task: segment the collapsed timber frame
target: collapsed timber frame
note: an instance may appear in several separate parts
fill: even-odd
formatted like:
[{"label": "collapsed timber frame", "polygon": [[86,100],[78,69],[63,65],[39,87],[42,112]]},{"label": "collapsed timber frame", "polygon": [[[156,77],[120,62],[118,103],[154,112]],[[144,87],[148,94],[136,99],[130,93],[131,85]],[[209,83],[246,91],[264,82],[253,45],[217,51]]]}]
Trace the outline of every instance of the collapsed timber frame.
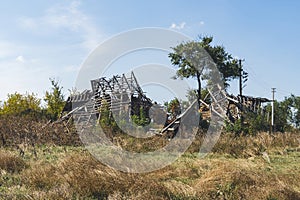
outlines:
[{"label": "collapsed timber frame", "polygon": [[[79,94],[71,95],[68,99],[63,112],[68,112],[59,120],[64,121],[66,118],[69,122],[72,116],[76,124],[89,124],[92,115],[96,116],[96,119],[100,119],[103,112],[107,110],[110,115],[114,113],[128,121],[131,121],[131,116],[135,115],[139,116],[141,110],[144,112],[146,117],[150,119],[149,113],[150,109],[155,103],[145,95],[145,93],[140,86],[133,72],[131,72],[129,76],[125,76],[125,74],[113,76],[112,78],[101,77],[97,79],[91,80],[91,86],[92,90],[86,90]],[[262,103],[271,102],[271,101],[265,98],[258,98],[247,96],[238,96],[228,95],[218,84],[210,89],[208,89],[209,93],[201,102],[201,106],[198,110],[205,119],[209,119],[214,114],[222,119],[232,123],[241,118],[243,113],[250,112],[257,113],[260,109]],[[189,112],[192,106],[190,106],[172,121],[168,123],[157,133],[162,135],[164,132],[171,131],[176,132],[180,124],[181,119]],[[192,104],[193,105],[197,104],[195,100]],[[206,103],[208,97],[210,103]],[[162,110],[163,110],[162,106],[157,106]]]},{"label": "collapsed timber frame", "polygon": [[136,78],[133,72],[131,72],[130,77],[126,77],[124,73],[122,76],[114,76],[110,79],[107,79],[104,77],[97,79],[91,81],[92,88],[92,92],[94,96],[95,104],[95,109],[98,110],[100,109],[104,102],[109,105],[109,110],[113,112],[119,111],[120,113],[124,111],[128,111],[130,108],[130,115],[138,115],[141,107],[149,116],[149,110],[152,105],[152,101],[147,97],[138,83]]},{"label": "collapsed timber frame", "polygon": [[132,115],[139,115],[141,108],[145,113],[146,117],[149,117],[149,110],[153,104],[151,100],[145,94],[139,84],[133,72],[131,72],[130,76],[126,78],[125,74],[113,76],[112,78],[107,79],[106,77],[102,77],[97,79],[91,80],[91,84],[92,90],[86,90],[79,94],[72,95],[68,97],[66,105],[63,110],[63,112],[68,112],[60,120],[68,119],[68,122],[72,116],[76,124],[88,123],[91,118],[91,115],[96,115],[99,120],[103,111],[107,111],[111,114],[112,112],[122,116],[129,120]]}]

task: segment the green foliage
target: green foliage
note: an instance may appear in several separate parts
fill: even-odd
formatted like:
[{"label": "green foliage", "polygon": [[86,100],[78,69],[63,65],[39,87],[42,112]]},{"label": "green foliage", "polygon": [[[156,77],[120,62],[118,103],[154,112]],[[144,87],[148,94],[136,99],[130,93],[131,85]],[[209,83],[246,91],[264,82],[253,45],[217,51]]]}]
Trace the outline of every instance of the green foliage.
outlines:
[{"label": "green foliage", "polygon": [[139,112],[139,116],[137,115],[133,115],[132,114],[131,119],[134,123],[135,124],[139,126],[145,126],[149,124],[150,123],[150,119],[146,117],[146,114],[142,106],[141,105]]},{"label": "green foliage", "polygon": [[[193,41],[185,43],[180,44],[173,48],[174,52],[169,54],[172,64],[178,66],[177,77],[182,78],[188,78],[192,77],[192,78],[200,76],[199,71],[201,65],[200,61],[204,59],[207,54],[211,57],[220,72],[223,76],[223,79],[225,86],[229,86],[227,82],[239,76],[239,69],[238,60],[233,58],[233,56],[227,52],[223,46],[212,46],[213,37],[204,37],[199,41]],[[205,50],[206,52],[202,51]]]},{"label": "green foliage", "polygon": [[239,118],[236,122],[235,120],[235,124],[234,122],[233,124],[228,122],[229,121],[225,121],[225,129],[227,132],[231,132],[236,134],[237,135],[242,134],[240,133],[245,132],[244,127],[242,124],[240,119]]},{"label": "green foliage", "polygon": [[266,132],[270,130],[270,114],[268,106],[265,112],[264,113],[261,109],[256,113],[251,112],[247,112],[243,114],[243,124],[241,120],[242,119],[238,119],[234,124],[226,122],[225,125],[225,130],[228,132],[232,132],[236,134],[237,135],[242,135],[240,134],[247,135],[254,135],[258,133],[259,132]]},{"label": "green foliage", "polygon": [[[272,105],[268,104],[265,106],[256,113],[246,112],[243,114],[244,122],[242,125],[241,120],[238,120],[233,124],[226,123],[225,128],[226,131],[233,132],[237,134],[243,133],[246,134],[255,134],[259,132],[267,131],[271,131],[271,119]],[[275,131],[282,132],[287,132],[291,131],[295,128],[299,128],[299,111],[297,107],[297,103],[298,97],[291,96],[280,102],[276,101],[274,103],[274,119]]]},{"label": "green foliage", "polygon": [[46,107],[47,113],[52,120],[57,120],[62,111],[65,104],[64,97],[62,90],[62,86],[61,88],[59,84],[55,79],[50,79],[51,83],[52,86],[51,91],[46,91],[45,97],[44,100],[46,103]]},{"label": "green foliage", "polygon": [[[274,117],[275,131],[283,132],[290,131],[292,128],[292,123],[293,119],[292,114],[292,110],[293,103],[291,98],[285,98],[285,100],[281,102],[275,101],[274,104]],[[271,105],[268,105],[266,109],[271,113]]]},{"label": "green foliage", "polygon": [[289,97],[290,104],[292,104],[292,108],[290,114],[290,120],[293,125],[297,128],[299,129],[300,127],[300,97],[298,96],[299,97],[292,95],[290,96],[292,97]]},{"label": "green foliage", "polygon": [[109,108],[109,104],[104,98],[101,102],[101,106],[99,112],[101,113],[100,116],[99,123],[103,130],[104,128],[105,132],[115,133],[120,131],[120,130],[115,120],[114,119],[112,114]]},{"label": "green foliage", "polygon": [[[211,84],[211,82],[218,82],[223,81],[225,88],[229,86],[228,81],[229,81],[238,77],[240,73],[240,68],[237,59],[234,59],[232,55],[225,51],[225,48],[222,46],[212,46],[213,37],[204,37],[197,41],[193,41],[185,43],[182,43],[172,49],[175,52],[168,54],[172,64],[178,67],[175,78],[196,78],[198,86],[196,94],[197,94],[198,106],[200,108],[201,104],[200,102],[202,86],[201,79],[209,80],[207,84]],[[203,75],[202,72],[204,66],[211,68],[207,74]],[[214,69],[213,65],[207,63],[212,59],[216,65],[218,70]]]},{"label": "green foliage", "polygon": [[189,89],[187,92],[186,98],[187,97],[189,103],[191,103],[195,100],[196,100],[198,96],[197,95],[197,91],[194,89]]},{"label": "green foliage", "polygon": [[[193,89],[189,89],[187,92],[187,95],[186,96],[188,100],[188,104],[189,102],[190,104],[194,102],[194,99],[195,101],[198,97],[197,90]],[[211,102],[210,96],[208,95],[209,93],[209,91],[205,88],[201,90],[201,98],[205,103],[210,104]]]},{"label": "green foliage", "polygon": [[3,102],[3,105],[1,105],[0,114],[14,115],[27,114],[30,112],[41,112],[41,100],[34,94],[25,94],[25,95],[15,92],[17,93],[11,94],[9,94],[7,100]]},{"label": "green foliage", "polygon": [[170,116],[172,120],[176,118],[181,112],[181,109],[179,100],[176,98],[175,98],[169,102],[168,102],[164,104],[168,107],[167,108],[168,113],[170,113]]},{"label": "green foliage", "polygon": [[252,113],[248,113],[246,117],[246,121],[247,123],[248,124],[244,125],[246,129],[245,131],[246,133],[255,134],[259,132],[265,132],[269,130],[270,130],[270,126],[268,121],[268,117],[266,113],[262,114],[261,111],[258,111],[259,114]]},{"label": "green foliage", "polygon": [[100,119],[100,124],[102,127],[106,127],[111,126],[112,121],[111,114],[109,108],[109,106],[106,100],[102,100],[101,103],[100,114],[101,112]]}]

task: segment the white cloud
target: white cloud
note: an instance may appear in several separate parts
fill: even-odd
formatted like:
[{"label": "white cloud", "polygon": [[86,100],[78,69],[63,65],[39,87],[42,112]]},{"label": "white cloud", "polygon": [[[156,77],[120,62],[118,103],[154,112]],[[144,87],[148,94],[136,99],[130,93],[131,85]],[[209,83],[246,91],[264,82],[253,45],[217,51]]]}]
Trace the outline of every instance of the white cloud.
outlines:
[{"label": "white cloud", "polygon": [[203,21],[201,21],[199,22],[200,26],[202,26],[206,23]]},{"label": "white cloud", "polygon": [[18,55],[17,59],[8,59],[5,61],[0,61],[0,66],[1,74],[0,85],[6,86],[1,88],[0,95],[0,100],[6,99],[7,94],[17,92],[21,93],[30,92],[38,93],[41,97],[43,95],[45,86],[48,80],[50,72],[48,67],[43,67],[38,63],[25,62],[24,57]]},{"label": "white cloud", "polygon": [[16,60],[16,61],[21,63],[25,63],[25,60],[23,56],[21,55],[17,57]]},{"label": "white cloud", "polygon": [[170,28],[173,29],[181,30],[185,28],[186,24],[186,22],[183,22],[179,24],[173,23],[171,24]]},{"label": "white cloud", "polygon": [[103,38],[96,26],[91,18],[80,10],[80,1],[74,1],[67,5],[56,5],[45,11],[44,15],[34,18],[28,17],[26,16],[18,19],[18,23],[20,27],[35,34],[45,35],[49,35],[57,33],[62,30],[67,30],[79,37],[81,41],[81,46],[85,48],[88,52],[93,49],[101,42]]},{"label": "white cloud", "polygon": [[[0,68],[1,74],[0,85],[5,86],[1,88],[0,95],[0,101],[6,99],[7,94],[16,92],[24,93],[27,91],[37,93],[41,98],[50,86],[49,81],[49,77],[59,77],[62,81],[62,85],[65,89],[72,88],[78,72],[80,64],[88,52],[95,48],[103,39],[98,29],[91,18],[80,10],[80,2],[74,1],[65,5],[56,5],[47,10],[40,16],[34,18],[27,16],[17,19],[18,24],[21,29],[20,33],[28,34],[36,39],[29,45],[25,43],[17,43],[7,40],[6,41],[0,40]],[[66,44],[60,37],[70,38]]]},{"label": "white cloud", "polygon": [[62,85],[65,91],[69,88],[73,87],[73,80],[76,76],[78,67],[72,66],[64,67],[59,71],[55,68],[50,65],[38,60],[25,58],[22,56],[18,56],[17,58],[13,59],[0,60],[0,68],[1,74],[0,85],[6,87],[2,87],[0,91],[0,101],[7,99],[7,94],[11,94],[15,92],[24,93],[28,92],[32,92],[36,94],[42,99],[46,91],[51,87],[49,79],[53,77],[58,78],[62,80]]}]

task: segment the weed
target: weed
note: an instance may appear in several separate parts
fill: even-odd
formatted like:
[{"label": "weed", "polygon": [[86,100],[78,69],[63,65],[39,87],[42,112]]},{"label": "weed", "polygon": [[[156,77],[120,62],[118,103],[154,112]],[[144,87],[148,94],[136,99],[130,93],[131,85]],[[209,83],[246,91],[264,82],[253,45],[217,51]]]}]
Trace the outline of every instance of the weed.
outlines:
[{"label": "weed", "polygon": [[17,156],[12,154],[12,153],[5,151],[1,151],[0,149],[0,169],[7,171],[11,173],[17,173],[26,168],[27,165],[26,164],[23,159]]}]

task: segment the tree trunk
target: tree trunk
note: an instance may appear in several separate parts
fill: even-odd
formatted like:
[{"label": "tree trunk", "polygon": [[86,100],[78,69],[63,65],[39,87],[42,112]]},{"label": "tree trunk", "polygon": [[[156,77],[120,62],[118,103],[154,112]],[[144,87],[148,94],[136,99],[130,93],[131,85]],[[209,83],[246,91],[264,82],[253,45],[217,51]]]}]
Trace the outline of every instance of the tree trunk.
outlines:
[{"label": "tree trunk", "polygon": [[[201,91],[202,87],[201,84],[201,80],[200,75],[201,75],[198,71],[197,73],[197,79],[198,87],[197,94],[198,92],[197,96],[198,106],[198,110],[200,109],[201,105],[201,100],[200,102],[201,98]],[[202,120],[202,116],[200,112],[199,118],[199,122],[198,127],[201,128]]]},{"label": "tree trunk", "polygon": [[198,105],[198,109],[200,109],[201,103],[200,98],[201,100],[201,80],[200,75],[201,75],[198,71],[197,73],[197,81],[198,85],[197,96]]}]

